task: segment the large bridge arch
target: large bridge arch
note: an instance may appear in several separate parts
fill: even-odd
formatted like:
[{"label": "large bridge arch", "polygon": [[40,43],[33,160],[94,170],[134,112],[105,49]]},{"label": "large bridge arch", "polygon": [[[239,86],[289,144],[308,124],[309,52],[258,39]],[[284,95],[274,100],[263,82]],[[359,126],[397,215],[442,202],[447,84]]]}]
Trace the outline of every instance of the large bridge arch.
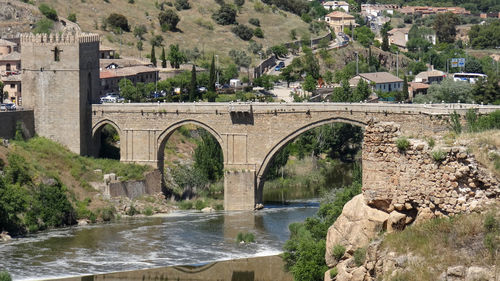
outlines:
[{"label": "large bridge arch", "polygon": [[165,146],[168,140],[173,133],[182,126],[190,124],[197,126],[202,128],[211,134],[217,141],[223,153],[224,164],[226,161],[226,157],[224,149],[224,143],[222,138],[220,134],[214,129],[208,125],[204,122],[193,119],[185,119],[171,124],[160,133],[157,138],[157,144],[158,149],[157,154],[158,164],[158,168],[163,174],[164,164],[164,156]]},{"label": "large bridge arch", "polygon": [[292,141],[304,133],[315,128],[328,124],[339,123],[349,124],[360,127],[364,129],[367,123],[358,120],[340,117],[336,116],[337,117],[333,117],[320,120],[314,121],[299,128],[295,130],[283,138],[278,141],[267,153],[260,166],[256,174],[257,179],[256,180],[257,183],[255,195],[255,199],[256,203],[262,203],[262,198],[264,181],[263,179],[270,167],[272,160],[277,153],[284,147]]}]

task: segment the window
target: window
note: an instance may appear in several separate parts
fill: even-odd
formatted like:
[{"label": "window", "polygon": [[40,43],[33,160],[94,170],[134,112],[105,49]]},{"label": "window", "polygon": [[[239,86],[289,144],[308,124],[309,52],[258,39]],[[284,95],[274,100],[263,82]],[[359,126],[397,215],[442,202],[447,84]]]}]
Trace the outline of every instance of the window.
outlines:
[{"label": "window", "polygon": [[8,63],[6,65],[6,71],[11,71],[11,65],[12,64]]},{"label": "window", "polygon": [[15,88],[15,84],[11,83],[13,84],[10,84],[10,88],[12,89]]}]

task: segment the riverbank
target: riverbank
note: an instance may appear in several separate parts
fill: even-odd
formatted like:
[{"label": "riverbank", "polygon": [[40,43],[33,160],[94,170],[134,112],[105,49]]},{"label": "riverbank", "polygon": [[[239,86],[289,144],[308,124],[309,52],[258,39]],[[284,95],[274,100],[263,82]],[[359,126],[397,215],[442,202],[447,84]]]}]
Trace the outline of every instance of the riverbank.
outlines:
[{"label": "riverbank", "polygon": [[196,265],[170,266],[150,269],[126,271],[92,275],[78,276],[65,278],[49,279],[43,279],[43,281],[53,280],[58,281],[91,281],[104,280],[108,281],[119,280],[139,281],[146,280],[156,280],[161,281],[172,280],[176,280],[180,281],[185,280],[208,280],[229,281],[236,280],[240,281],[261,280],[286,281],[294,281],[290,273],[284,271],[284,263],[282,259],[279,255],[268,256],[221,261],[210,263]]}]

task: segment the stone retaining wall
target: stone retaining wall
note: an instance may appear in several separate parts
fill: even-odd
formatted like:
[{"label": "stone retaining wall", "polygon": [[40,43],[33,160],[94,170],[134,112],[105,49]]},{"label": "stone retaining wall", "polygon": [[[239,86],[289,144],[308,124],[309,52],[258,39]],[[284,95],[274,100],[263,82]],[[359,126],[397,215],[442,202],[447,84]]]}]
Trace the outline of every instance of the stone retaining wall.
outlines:
[{"label": "stone retaining wall", "polygon": [[21,111],[10,111],[0,112],[0,138],[7,139],[12,139],[15,137],[16,127],[17,122],[21,122],[23,130],[25,137],[32,137],[34,134],[34,112],[31,110]]}]

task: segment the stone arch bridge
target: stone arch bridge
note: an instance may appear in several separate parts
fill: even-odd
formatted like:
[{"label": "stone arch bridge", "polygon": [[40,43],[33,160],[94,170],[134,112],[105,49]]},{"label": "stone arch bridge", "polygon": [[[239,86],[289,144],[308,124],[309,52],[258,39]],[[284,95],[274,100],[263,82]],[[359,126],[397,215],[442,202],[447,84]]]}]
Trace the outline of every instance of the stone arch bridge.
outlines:
[{"label": "stone arch bridge", "polygon": [[[163,170],[163,156],[165,144],[171,134],[179,127],[186,124],[194,124],[205,129],[215,137],[222,148],[224,159],[224,206],[226,210],[249,210],[262,201],[263,178],[274,155],[285,145],[304,132],[320,125],[337,122],[354,124],[363,127],[375,122],[394,122],[398,124],[403,135],[418,137],[436,135],[448,131],[447,118],[454,110],[463,115],[468,108],[476,107],[481,115],[499,109],[499,106],[449,105],[422,105],[326,103],[178,103],[138,104],[93,104],[91,110],[92,142],[90,146],[90,153],[95,155],[99,150],[100,131],[106,123],[112,125],[120,135],[120,161],[151,165]],[[370,185],[370,179],[377,180],[377,175],[370,174],[363,179],[365,185]],[[363,161],[363,170],[367,173]]]}]

